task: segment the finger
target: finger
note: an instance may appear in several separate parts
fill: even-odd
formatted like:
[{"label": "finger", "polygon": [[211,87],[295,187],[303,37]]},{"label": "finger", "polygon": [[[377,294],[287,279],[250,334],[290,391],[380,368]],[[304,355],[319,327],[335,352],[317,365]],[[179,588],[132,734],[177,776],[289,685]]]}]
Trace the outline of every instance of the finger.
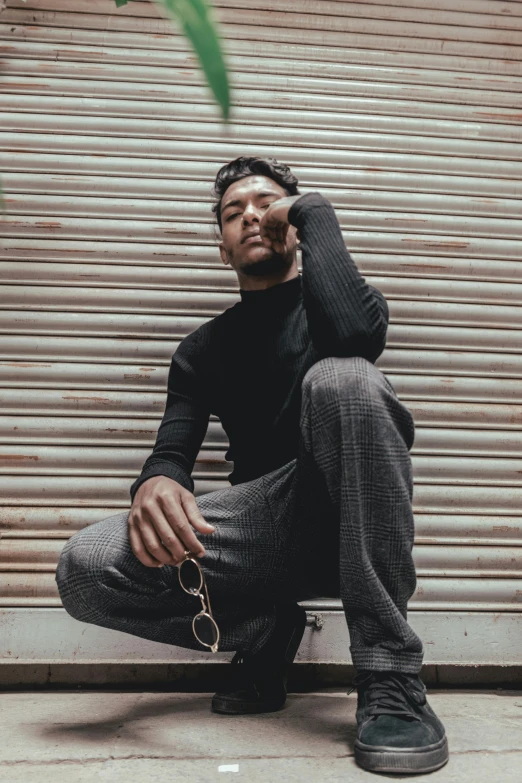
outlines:
[{"label": "finger", "polygon": [[171,529],[180,540],[184,546],[183,553],[185,548],[190,550],[194,554],[201,557],[205,554],[205,549],[196,536],[192,527],[188,520],[182,507],[180,506],[174,506],[169,502],[162,510]]},{"label": "finger", "polygon": [[209,534],[215,531],[215,526],[209,523],[203,516],[200,511],[196,501],[193,495],[191,495],[186,497],[182,500],[184,511],[191,525],[199,532],[203,534]]},{"label": "finger", "polygon": [[149,567],[158,567],[162,565],[161,563],[149,554],[146,550],[140,535],[139,530],[132,526],[129,526],[129,539],[133,553],[142,564]]},{"label": "finger", "polygon": [[162,515],[161,517],[157,516],[153,521],[154,529],[162,545],[170,552],[172,559],[176,562],[181,561],[184,557],[186,548],[177,534],[173,530],[167,518]]},{"label": "finger", "polygon": [[160,539],[154,529],[150,522],[142,521],[139,530],[144,545],[148,553],[163,564],[174,565],[174,559],[168,549],[162,545]]},{"label": "finger", "polygon": [[260,237],[265,241],[271,241],[273,232],[273,229],[265,222],[264,224],[260,224],[259,231],[260,229]]}]

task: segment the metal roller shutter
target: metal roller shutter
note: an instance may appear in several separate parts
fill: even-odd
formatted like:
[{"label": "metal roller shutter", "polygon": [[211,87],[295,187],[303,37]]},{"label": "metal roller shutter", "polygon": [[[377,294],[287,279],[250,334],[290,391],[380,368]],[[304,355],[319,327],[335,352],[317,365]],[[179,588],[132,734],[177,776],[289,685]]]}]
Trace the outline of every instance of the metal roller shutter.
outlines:
[{"label": "metal roller shutter", "polygon": [[[426,662],[521,663],[516,637],[522,627],[522,263],[519,256],[522,233],[522,3],[481,0],[433,0],[423,9],[412,0],[276,0],[269,11],[256,0],[224,0],[214,3],[225,41],[234,92],[234,124],[224,130],[190,47],[150,2],[134,2],[117,11],[112,0],[9,0],[0,18],[0,90],[2,174],[8,212],[2,221],[0,329],[1,341],[0,607],[9,628],[0,660],[59,660],[198,659],[198,654],[126,638],[91,627],[79,646],[79,625],[61,611],[53,576],[56,560],[68,535],[129,505],[129,488],[151,449],[163,410],[169,361],[179,340],[238,299],[236,273],[222,266],[216,249],[210,210],[210,189],[218,167],[240,154],[273,154],[294,168],[304,190],[319,190],[333,203],[360,271],[387,296],[391,317],[386,350],[377,362],[414,415],[417,431],[414,449],[417,587],[409,617],[426,641]],[[194,470],[197,495],[222,486],[231,467],[223,460],[228,442],[218,420],[212,418]],[[345,662],[347,650],[338,603],[315,601],[308,608],[327,617],[321,644],[309,637],[301,658]]]}]

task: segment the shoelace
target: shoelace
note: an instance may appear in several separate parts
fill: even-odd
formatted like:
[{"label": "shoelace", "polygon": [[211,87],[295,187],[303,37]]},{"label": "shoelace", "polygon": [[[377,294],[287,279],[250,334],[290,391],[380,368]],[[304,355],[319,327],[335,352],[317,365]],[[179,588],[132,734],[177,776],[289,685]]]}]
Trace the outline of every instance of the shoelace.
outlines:
[{"label": "shoelace", "polygon": [[394,672],[372,672],[362,677],[357,676],[354,681],[354,686],[348,693],[352,693],[357,686],[366,686],[364,689],[366,697],[366,713],[371,716],[388,715],[394,715],[418,721],[422,720],[418,708],[426,703],[425,688],[420,688],[405,675]]}]

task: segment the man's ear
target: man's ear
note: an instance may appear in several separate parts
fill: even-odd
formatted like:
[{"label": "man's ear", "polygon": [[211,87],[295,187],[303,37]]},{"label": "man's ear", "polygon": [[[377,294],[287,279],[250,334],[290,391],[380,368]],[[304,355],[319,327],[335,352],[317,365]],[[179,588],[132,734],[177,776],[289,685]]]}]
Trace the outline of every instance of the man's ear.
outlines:
[{"label": "man's ear", "polygon": [[299,245],[300,242],[299,229],[298,231],[297,229],[296,234],[296,240]]},{"label": "man's ear", "polygon": [[223,242],[220,242],[218,246],[222,262],[226,265],[229,265],[229,261],[228,258]]}]

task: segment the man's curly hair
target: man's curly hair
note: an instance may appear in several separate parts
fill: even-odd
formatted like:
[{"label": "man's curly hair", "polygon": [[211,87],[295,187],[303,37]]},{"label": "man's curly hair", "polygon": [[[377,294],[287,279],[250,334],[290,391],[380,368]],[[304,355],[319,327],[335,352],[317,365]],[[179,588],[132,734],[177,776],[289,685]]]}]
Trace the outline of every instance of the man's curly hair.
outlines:
[{"label": "man's curly hair", "polygon": [[243,178],[254,175],[263,175],[270,178],[276,182],[286,191],[287,195],[300,195],[298,188],[298,179],[286,164],[279,162],[274,158],[270,157],[242,156],[225,165],[217,173],[212,195],[216,200],[212,207],[212,211],[216,217],[220,232],[222,230],[221,205],[223,196],[230,185]]}]

